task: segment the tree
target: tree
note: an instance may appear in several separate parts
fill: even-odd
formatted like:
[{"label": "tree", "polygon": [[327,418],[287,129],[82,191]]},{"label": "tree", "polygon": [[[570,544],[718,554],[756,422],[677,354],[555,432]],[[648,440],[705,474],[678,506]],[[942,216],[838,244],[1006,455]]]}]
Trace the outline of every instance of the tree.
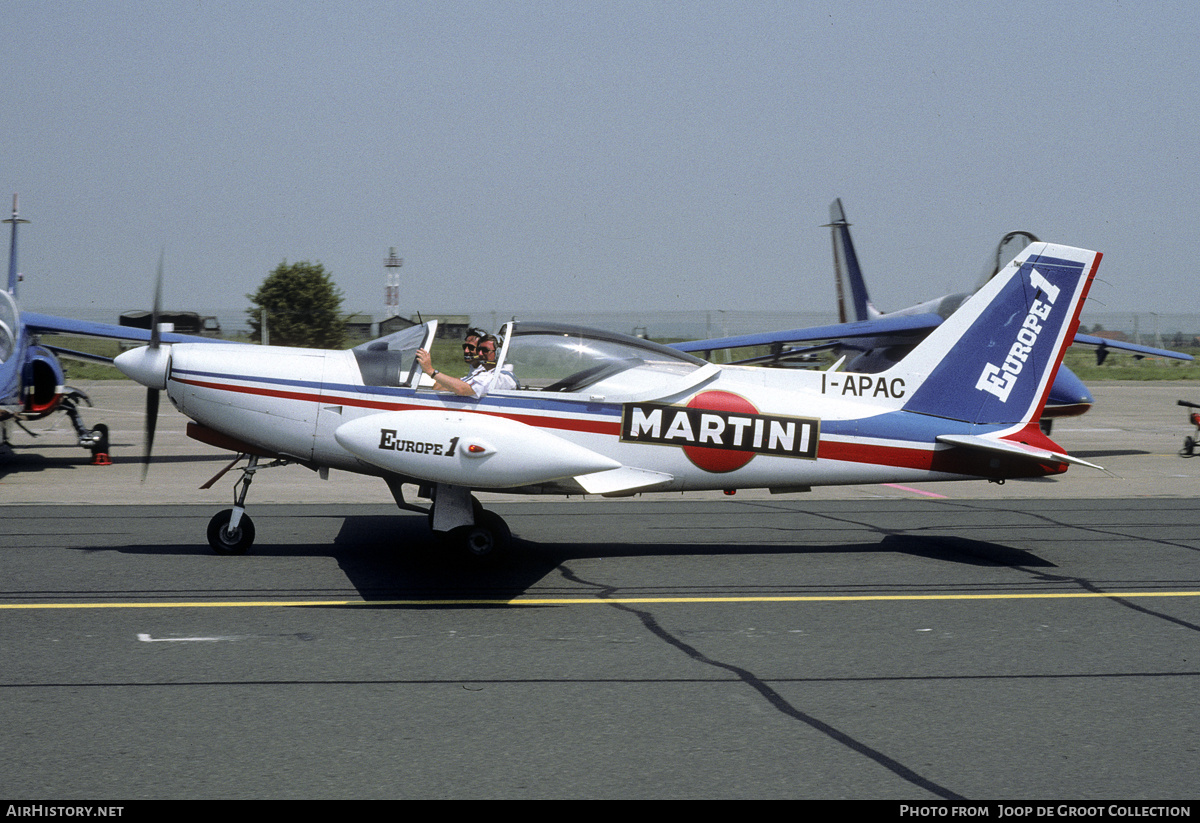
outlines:
[{"label": "tree", "polygon": [[269,343],[275,345],[320,348],[340,348],[343,342],[344,320],[340,313],[343,295],[321,264],[303,261],[290,264],[285,260],[270,273],[254,294],[247,295],[254,307],[247,311],[254,339],[262,340],[262,317],[265,310]]}]

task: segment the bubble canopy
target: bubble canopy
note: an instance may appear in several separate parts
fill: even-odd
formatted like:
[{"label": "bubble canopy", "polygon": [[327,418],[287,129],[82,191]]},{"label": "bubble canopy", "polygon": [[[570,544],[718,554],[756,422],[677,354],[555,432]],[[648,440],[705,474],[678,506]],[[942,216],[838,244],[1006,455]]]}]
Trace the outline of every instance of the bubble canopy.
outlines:
[{"label": "bubble canopy", "polygon": [[666,378],[684,376],[706,365],[704,360],[661,344],[635,337],[591,328],[562,324],[516,321],[505,326],[506,340],[502,354],[502,368],[512,370],[521,388],[563,393],[592,392],[602,387],[606,393],[623,393],[641,391]]}]

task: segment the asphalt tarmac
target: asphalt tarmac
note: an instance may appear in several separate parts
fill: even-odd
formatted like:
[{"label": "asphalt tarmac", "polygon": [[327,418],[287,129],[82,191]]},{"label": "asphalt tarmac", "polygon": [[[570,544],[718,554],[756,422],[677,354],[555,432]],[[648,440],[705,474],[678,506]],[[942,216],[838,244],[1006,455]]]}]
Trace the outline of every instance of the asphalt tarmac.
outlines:
[{"label": "asphalt tarmac", "polygon": [[67,433],[49,432],[0,465],[0,797],[45,801],[165,798],[858,798],[909,800],[1176,800],[1196,798],[1197,683],[1200,673],[1200,519],[1191,503],[1200,464],[1175,454],[1191,427],[1175,399],[1190,399],[1188,384],[1095,385],[1096,410],[1055,427],[1055,440],[1111,474],[1076,467],[1053,481],[836,488],[799,495],[650,495],[630,500],[485,498],[517,536],[512,556],[492,567],[469,566],[439,550],[420,515],[396,511],[382,482],[334,474],[327,482],[296,466],[259,474],[249,501],[259,540],[246,557],[215,557],[204,539],[207,521],[231,496],[232,474],[208,492],[197,490],[227,459],[182,437],[183,418],[164,408],[150,479],[140,483],[140,391],[127,384],[99,384],[89,418],[113,426],[115,466],[92,468]]}]

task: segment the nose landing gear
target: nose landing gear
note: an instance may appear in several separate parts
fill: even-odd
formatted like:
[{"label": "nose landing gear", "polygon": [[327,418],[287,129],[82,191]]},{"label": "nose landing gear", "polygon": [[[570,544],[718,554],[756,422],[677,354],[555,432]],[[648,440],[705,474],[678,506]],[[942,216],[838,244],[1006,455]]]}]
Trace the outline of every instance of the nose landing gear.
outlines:
[{"label": "nose landing gear", "polygon": [[[245,500],[255,473],[260,470],[288,464],[287,460],[276,460],[260,467],[258,455],[250,455],[248,463],[242,470],[242,477],[235,483],[234,507],[217,513],[210,521],[207,530],[207,537],[210,545],[218,555],[243,555],[255,541],[255,529],[253,521],[245,512]],[[207,488],[234,466],[241,455],[234,462],[220,472],[201,488]]]}]

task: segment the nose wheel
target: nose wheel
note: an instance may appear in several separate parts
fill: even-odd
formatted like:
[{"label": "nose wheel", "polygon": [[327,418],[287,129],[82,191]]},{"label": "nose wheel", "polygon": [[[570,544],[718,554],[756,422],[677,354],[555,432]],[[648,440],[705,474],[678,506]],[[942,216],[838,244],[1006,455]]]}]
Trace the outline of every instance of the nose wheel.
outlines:
[{"label": "nose wheel", "polygon": [[[217,513],[209,522],[207,536],[210,545],[217,554],[226,555],[243,555],[255,541],[255,528],[252,520],[245,512],[245,500],[251,483],[256,472],[263,469],[287,464],[286,460],[278,460],[260,466],[258,457],[251,454],[247,466],[242,469],[242,476],[235,484],[234,507]],[[241,458],[241,454],[236,459],[201,488],[208,488],[235,465]]]},{"label": "nose wheel", "polygon": [[252,519],[243,512],[236,524],[232,524],[235,509],[228,509],[217,513],[209,522],[207,535],[210,545],[217,554],[226,555],[243,555],[254,542],[255,528]]}]

